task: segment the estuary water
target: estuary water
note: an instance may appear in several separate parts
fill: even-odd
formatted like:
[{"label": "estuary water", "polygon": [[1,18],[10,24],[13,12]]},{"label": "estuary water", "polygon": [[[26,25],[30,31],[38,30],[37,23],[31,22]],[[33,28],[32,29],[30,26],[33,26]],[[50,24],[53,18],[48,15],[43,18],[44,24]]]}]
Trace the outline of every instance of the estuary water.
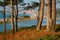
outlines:
[{"label": "estuary water", "polygon": [[[18,28],[27,27],[34,26],[32,25],[37,25],[37,20],[28,20],[24,21],[18,22]],[[6,23],[6,29],[7,31],[12,29],[11,24],[12,23]],[[4,24],[2,24],[4,23],[0,24],[0,32],[3,32],[4,30]],[[42,25],[46,25],[46,19],[44,17]],[[3,14],[0,13],[0,19],[3,19]],[[56,20],[56,24],[60,24],[60,20]],[[24,14],[19,14],[18,13],[18,17],[20,17],[24,15]],[[8,18],[10,15],[11,14],[6,14],[6,18]],[[25,15],[32,16],[29,14],[25,14]],[[59,17],[60,19],[60,16],[57,16],[57,19]]]}]

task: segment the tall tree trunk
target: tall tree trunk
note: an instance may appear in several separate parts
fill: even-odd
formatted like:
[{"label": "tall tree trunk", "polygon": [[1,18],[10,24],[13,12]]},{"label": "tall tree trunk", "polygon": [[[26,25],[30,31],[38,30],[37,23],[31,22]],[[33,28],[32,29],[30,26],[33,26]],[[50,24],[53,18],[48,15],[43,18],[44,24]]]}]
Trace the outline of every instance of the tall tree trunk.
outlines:
[{"label": "tall tree trunk", "polygon": [[18,0],[16,0],[16,33],[18,30]]},{"label": "tall tree trunk", "polygon": [[6,23],[5,16],[6,18],[5,13],[5,0],[4,1],[4,34],[6,34]]},{"label": "tall tree trunk", "polygon": [[53,27],[52,21],[53,23],[52,18],[52,0],[50,0],[50,29],[52,32],[52,25]]},{"label": "tall tree trunk", "polygon": [[44,0],[40,0],[40,4],[38,12],[38,19],[37,30],[40,30],[42,26],[43,17],[44,13]]},{"label": "tall tree trunk", "polygon": [[50,15],[50,0],[46,0],[46,12],[47,24],[46,30],[49,31],[51,26],[50,24],[51,20]]},{"label": "tall tree trunk", "polygon": [[56,0],[52,0],[52,14],[53,26],[53,30],[55,30],[56,24]]},{"label": "tall tree trunk", "polygon": [[13,35],[15,32],[14,21],[13,14],[14,16],[13,12],[14,14],[13,9],[13,3],[12,5],[13,1],[12,3],[13,0],[10,0],[10,8],[11,20],[11,26],[13,29]]}]

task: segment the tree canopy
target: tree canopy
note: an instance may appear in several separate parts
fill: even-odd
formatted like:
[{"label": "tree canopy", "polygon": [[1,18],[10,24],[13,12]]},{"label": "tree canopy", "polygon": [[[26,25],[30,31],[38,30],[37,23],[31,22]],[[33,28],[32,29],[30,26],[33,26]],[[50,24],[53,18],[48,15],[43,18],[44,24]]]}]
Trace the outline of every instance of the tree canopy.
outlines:
[{"label": "tree canopy", "polygon": [[24,8],[28,10],[30,9],[33,9],[39,6],[39,3],[37,2],[32,2],[31,6],[28,2],[28,6],[26,7]]},{"label": "tree canopy", "polygon": [[[5,0],[5,5],[6,5],[10,4],[10,0]],[[0,0],[0,6],[4,6],[4,1],[2,1]],[[24,0],[18,0],[18,3],[23,3]],[[17,4],[16,3],[16,0],[13,0],[13,5]]]}]

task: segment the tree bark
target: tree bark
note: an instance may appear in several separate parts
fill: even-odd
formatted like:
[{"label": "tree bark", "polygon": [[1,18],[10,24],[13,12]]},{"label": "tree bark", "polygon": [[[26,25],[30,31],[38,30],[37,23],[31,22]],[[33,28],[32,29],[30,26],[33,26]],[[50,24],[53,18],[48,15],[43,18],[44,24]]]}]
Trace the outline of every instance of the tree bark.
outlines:
[{"label": "tree bark", "polygon": [[52,16],[53,26],[53,30],[55,30],[56,24],[56,0],[52,0]]},{"label": "tree bark", "polygon": [[6,34],[6,23],[5,16],[6,18],[5,11],[5,0],[4,1],[4,34]]},{"label": "tree bark", "polygon": [[44,0],[40,0],[40,4],[38,12],[38,19],[37,30],[40,30],[42,26],[43,17],[44,13]]},{"label": "tree bark", "polygon": [[52,25],[53,27],[52,21],[53,23],[52,18],[52,0],[50,0],[50,21],[51,19],[50,24],[50,30],[53,31],[52,28],[53,30]]},{"label": "tree bark", "polygon": [[11,20],[11,26],[13,29],[13,35],[15,32],[14,21],[13,14],[14,16],[13,12],[14,14],[13,9],[13,3],[12,5],[13,1],[12,3],[13,0],[10,0],[10,8]]},{"label": "tree bark", "polygon": [[49,31],[51,26],[50,24],[51,22],[50,13],[51,15],[50,10],[50,0],[46,0],[46,13],[47,25],[46,30]]},{"label": "tree bark", "polygon": [[16,33],[18,30],[18,0],[16,0]]}]

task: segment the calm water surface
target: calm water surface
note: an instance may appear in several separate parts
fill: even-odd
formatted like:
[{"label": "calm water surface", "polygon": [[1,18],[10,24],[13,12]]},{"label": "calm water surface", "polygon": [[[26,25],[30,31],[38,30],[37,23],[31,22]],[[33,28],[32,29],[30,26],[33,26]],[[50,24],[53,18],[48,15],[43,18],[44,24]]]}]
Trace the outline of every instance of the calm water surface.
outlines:
[{"label": "calm water surface", "polygon": [[[37,20],[25,20],[27,21],[18,22],[18,26],[19,28],[24,27],[29,27],[33,25],[37,25]],[[6,26],[7,31],[12,29],[11,24],[9,23],[7,23]],[[0,32],[1,32],[5,31],[3,30],[4,28],[4,24],[0,24]],[[46,19],[44,17],[42,25],[46,25]],[[60,24],[60,20],[56,20],[56,24]],[[0,19],[3,18],[1,14],[0,15],[1,15]],[[23,14],[18,15],[21,17],[22,15]],[[9,16],[7,13],[7,18]],[[27,15],[27,14],[26,13],[26,15]]]}]

